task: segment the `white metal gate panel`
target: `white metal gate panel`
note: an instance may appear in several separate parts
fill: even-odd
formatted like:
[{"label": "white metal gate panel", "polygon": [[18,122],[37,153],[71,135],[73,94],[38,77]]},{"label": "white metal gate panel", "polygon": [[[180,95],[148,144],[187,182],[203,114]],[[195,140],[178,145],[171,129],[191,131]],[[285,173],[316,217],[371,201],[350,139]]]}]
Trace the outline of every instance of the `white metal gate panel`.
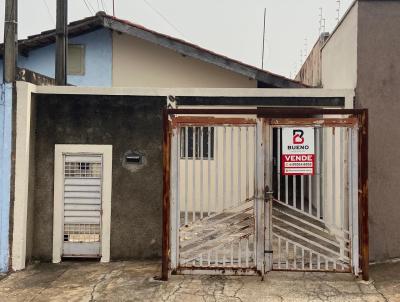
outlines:
[{"label": "white metal gate panel", "polygon": [[68,257],[99,257],[101,254],[100,248],[101,234],[101,218],[102,196],[102,155],[64,154],[64,186],[63,190],[64,208],[64,231],[63,256]]},{"label": "white metal gate panel", "polygon": [[282,145],[282,129],[286,126],[277,126],[273,128],[274,146],[274,162],[273,183],[274,193],[272,217],[273,269],[278,270],[342,271],[354,271],[357,275],[359,266],[358,259],[358,174],[357,127],[333,127],[310,126],[314,128],[315,156],[315,175],[283,175],[281,159]]},{"label": "white metal gate panel", "polygon": [[253,274],[257,272],[256,253],[256,221],[257,201],[255,197],[256,191],[256,126],[254,122],[247,124],[227,124],[199,123],[179,125],[173,129],[172,147],[171,152],[172,172],[171,243],[171,265],[173,270],[185,273],[204,272],[208,273],[241,274]]}]

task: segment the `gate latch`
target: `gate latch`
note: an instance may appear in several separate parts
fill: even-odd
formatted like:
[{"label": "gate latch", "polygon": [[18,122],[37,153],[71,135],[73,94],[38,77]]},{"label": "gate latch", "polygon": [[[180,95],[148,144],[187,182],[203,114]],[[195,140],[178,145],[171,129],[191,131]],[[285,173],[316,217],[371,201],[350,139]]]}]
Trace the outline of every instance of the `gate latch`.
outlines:
[{"label": "gate latch", "polygon": [[264,195],[264,200],[266,203],[273,200],[273,191],[269,189],[269,188],[268,184],[265,188]]}]

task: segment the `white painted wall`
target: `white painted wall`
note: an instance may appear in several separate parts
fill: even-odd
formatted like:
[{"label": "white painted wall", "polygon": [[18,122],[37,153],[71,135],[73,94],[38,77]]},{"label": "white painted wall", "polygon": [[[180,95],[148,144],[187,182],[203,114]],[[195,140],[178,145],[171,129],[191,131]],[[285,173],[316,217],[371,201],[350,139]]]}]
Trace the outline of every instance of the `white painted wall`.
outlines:
[{"label": "white painted wall", "polygon": [[[322,84],[324,88],[331,89],[355,89],[357,85],[357,47],[358,25],[358,2],[356,2],[350,8],[329,38],[321,51],[322,63]],[[325,176],[323,183],[323,198],[326,202],[324,212],[324,217],[333,232],[342,235],[340,229],[341,222],[339,213],[344,210],[341,207],[348,209],[348,199],[349,189],[346,177],[349,166],[347,162],[347,153],[348,141],[345,139],[341,142],[339,135],[333,135],[331,129],[325,129],[323,136],[324,145],[325,147],[323,151],[324,155],[323,172]],[[343,164],[346,171],[341,175],[339,171]],[[345,216],[344,226],[348,228],[348,220]],[[344,158],[340,160],[340,153],[343,149]],[[333,181],[327,182],[328,178]]]},{"label": "white painted wall", "polygon": [[322,50],[322,83],[324,88],[335,89],[354,89],[357,84],[357,44],[358,22],[358,2],[356,2],[350,9],[347,14],[328,40]]},{"label": "white painted wall", "polygon": [[125,34],[113,33],[113,87],[180,87],[239,88],[257,88],[257,81],[248,78],[217,66],[184,56],[171,50]]}]

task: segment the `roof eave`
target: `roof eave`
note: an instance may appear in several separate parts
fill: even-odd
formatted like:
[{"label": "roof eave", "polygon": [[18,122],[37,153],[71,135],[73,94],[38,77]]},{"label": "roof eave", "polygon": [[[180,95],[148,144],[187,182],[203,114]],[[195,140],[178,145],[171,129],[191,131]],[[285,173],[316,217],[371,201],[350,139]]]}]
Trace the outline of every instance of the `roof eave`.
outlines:
[{"label": "roof eave", "polygon": [[183,55],[203,61],[245,76],[251,79],[267,83],[278,88],[305,88],[307,86],[299,82],[288,79],[253,67],[203,49],[187,43],[183,43],[181,40],[171,37],[128,24],[127,24],[106,16],[101,18],[103,19],[103,26],[112,30],[130,35],[177,52]]}]

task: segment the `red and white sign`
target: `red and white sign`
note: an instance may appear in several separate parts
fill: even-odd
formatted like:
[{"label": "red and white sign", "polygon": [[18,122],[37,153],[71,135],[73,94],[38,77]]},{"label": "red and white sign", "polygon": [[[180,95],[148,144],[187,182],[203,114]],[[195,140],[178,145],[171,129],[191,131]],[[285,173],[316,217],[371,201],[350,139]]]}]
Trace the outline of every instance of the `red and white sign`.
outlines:
[{"label": "red and white sign", "polygon": [[315,158],[314,145],[314,128],[310,127],[305,127],[303,128],[282,128],[282,154],[281,158],[282,168],[282,175],[314,175]]}]

